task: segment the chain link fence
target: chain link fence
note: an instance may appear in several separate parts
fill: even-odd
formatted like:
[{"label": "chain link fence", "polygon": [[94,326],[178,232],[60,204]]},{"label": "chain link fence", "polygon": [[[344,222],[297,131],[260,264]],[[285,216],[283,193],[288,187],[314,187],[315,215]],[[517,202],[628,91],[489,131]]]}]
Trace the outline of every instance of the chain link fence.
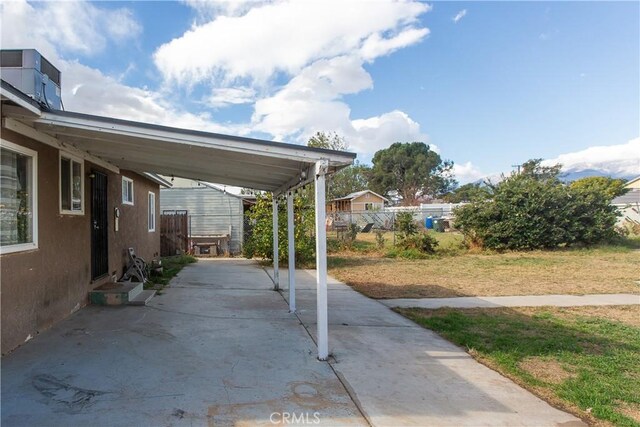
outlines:
[{"label": "chain link fence", "polygon": [[378,231],[389,232],[393,233],[394,244],[396,237],[396,219],[398,214],[406,212],[411,213],[415,222],[420,225],[421,228],[428,229],[434,228],[434,222],[441,221],[443,226],[440,230],[449,230],[454,228],[454,221],[453,210],[460,204],[452,204],[450,205],[440,205],[433,207],[401,207],[385,208],[384,210],[370,211],[353,211],[331,212],[327,213],[327,230],[330,237],[335,237],[340,239],[343,233],[350,229],[352,223],[355,225],[359,233],[365,233]]}]

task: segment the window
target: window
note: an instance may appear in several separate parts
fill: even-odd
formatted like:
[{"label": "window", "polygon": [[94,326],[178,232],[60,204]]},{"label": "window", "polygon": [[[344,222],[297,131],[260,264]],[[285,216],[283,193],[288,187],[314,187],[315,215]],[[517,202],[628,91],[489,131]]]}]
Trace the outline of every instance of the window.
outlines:
[{"label": "window", "polygon": [[134,183],[132,179],[126,177],[122,177],[122,204],[134,205],[134,194],[133,187]]},{"label": "window", "polygon": [[62,152],[60,154],[60,212],[63,214],[84,214],[84,165],[83,160]]},{"label": "window", "polygon": [[148,231],[151,232],[155,231],[156,225],[156,196],[154,192],[149,192],[148,195]]},{"label": "window", "polygon": [[368,211],[373,210],[373,203],[365,203],[365,210]]},{"label": "window", "polygon": [[0,148],[0,253],[7,253],[28,250],[37,248],[37,153],[32,150],[2,140],[2,144]]}]

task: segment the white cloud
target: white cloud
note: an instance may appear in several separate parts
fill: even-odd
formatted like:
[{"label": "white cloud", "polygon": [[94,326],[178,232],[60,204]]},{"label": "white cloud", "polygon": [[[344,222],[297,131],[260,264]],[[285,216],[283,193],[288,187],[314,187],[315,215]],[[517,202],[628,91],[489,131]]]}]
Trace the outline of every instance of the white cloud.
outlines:
[{"label": "white cloud", "polygon": [[271,3],[271,0],[185,0],[183,2],[197,11],[201,20],[210,20],[220,15],[229,16],[242,16],[252,8],[264,4]]},{"label": "white cloud", "polygon": [[[63,59],[58,49],[81,51],[100,48],[110,41],[118,41],[129,34],[127,28],[140,28],[138,23],[126,23],[130,13],[127,9],[106,10],[80,2],[56,2],[37,4],[35,7],[23,1],[0,2],[0,19],[2,23],[2,48],[16,48],[33,47],[37,49],[62,72],[62,98],[67,110],[160,124],[165,124],[219,132],[241,133],[246,131],[241,127],[220,126],[213,123],[210,116],[193,114],[175,107],[159,93],[124,85],[114,78],[78,62]],[[50,14],[54,14],[67,26],[58,29],[54,28],[43,29],[41,25],[33,25],[34,20],[40,21]],[[122,19],[121,23],[110,23],[108,28],[101,17],[96,25],[104,25],[91,31],[91,22],[85,22],[77,17],[85,17],[91,15]]]},{"label": "white cloud", "polygon": [[604,146],[595,146],[582,150],[570,153],[562,154],[553,159],[544,160],[543,164],[547,165],[551,165],[559,163],[563,165],[563,171],[567,172],[593,169],[614,176],[635,176],[640,175],[640,136],[623,144]]},{"label": "white cloud", "polygon": [[[113,9],[107,9],[99,8],[90,3],[82,1],[42,2],[34,5],[21,1],[7,1],[0,5],[0,12],[3,16],[2,25],[2,42],[3,48],[7,46],[16,46],[17,42],[23,43],[18,47],[29,47],[33,41],[46,40],[41,49],[45,55],[51,56],[56,49],[87,55],[91,55],[101,52],[107,45],[108,41],[119,42],[135,38],[141,33],[142,29],[130,10],[125,8]],[[25,41],[25,33],[30,33],[31,37]]]},{"label": "white cloud", "polygon": [[211,95],[205,99],[205,103],[215,108],[222,107],[232,104],[245,104],[253,102],[256,96],[256,91],[252,88],[240,86],[241,87],[227,88],[214,88]]},{"label": "white cloud", "polygon": [[213,122],[209,114],[195,114],[187,112],[175,107],[158,93],[151,91],[124,85],[113,78],[103,74],[98,70],[85,66],[75,61],[57,60],[64,77],[63,100],[67,109],[92,114],[157,124],[227,133],[231,132],[240,133],[242,129],[229,126],[222,126]]},{"label": "white cloud", "polygon": [[378,57],[389,54],[396,50],[416,43],[423,39],[430,31],[426,28],[408,28],[395,36],[388,38],[384,38],[378,33],[374,33],[365,40],[360,51],[363,58],[371,61]]},{"label": "white cloud", "polygon": [[417,17],[431,8],[427,4],[405,1],[379,1],[367,3],[365,8],[361,2],[346,2],[333,0],[307,2],[287,1],[265,4],[259,4],[240,16],[227,16],[219,15],[213,20],[204,24],[196,25],[183,35],[161,46],[154,54],[155,63],[167,81],[187,86],[214,80],[217,85],[229,85],[240,79],[247,79],[255,84],[264,85],[279,71],[292,76],[309,64],[321,58],[330,58],[356,52],[368,43],[364,53],[369,60],[420,40],[428,31],[417,27]]},{"label": "white cloud", "polygon": [[[548,166],[562,164],[562,173],[567,175],[570,180],[578,177],[594,175],[603,175],[628,178],[640,176],[640,137],[639,137],[626,142],[628,143],[606,146],[594,146],[574,152],[562,154],[555,158],[544,160],[541,165]],[[488,174],[482,172],[471,162],[454,164],[454,173],[460,184],[477,181],[481,179],[490,181],[495,184],[501,181],[505,176],[509,176],[514,170],[507,170],[500,173]],[[581,172],[589,172],[582,175]]]},{"label": "white cloud", "polygon": [[465,17],[467,13],[467,9],[462,9],[464,10],[459,11],[452,19],[454,23],[458,23],[461,19]]},{"label": "white cloud", "polygon": [[328,60],[320,60],[310,65],[272,96],[258,100],[255,104],[255,111],[252,118],[253,127],[257,130],[269,133],[281,139],[288,135],[299,133],[310,135],[316,130],[338,130],[349,126],[349,107],[344,103],[337,100],[342,94],[359,92],[372,86],[371,76],[363,69],[361,60],[351,57],[338,57]]},{"label": "white cloud", "polygon": [[459,183],[461,185],[468,183],[477,181],[487,176],[487,174],[483,172],[469,161],[465,163],[455,163],[453,169],[454,174],[456,179]]},{"label": "white cloud", "polygon": [[[25,2],[2,3],[3,47],[35,46],[63,72],[63,99],[68,110],[153,123],[242,135],[258,132],[267,133],[276,139],[304,143],[315,131],[334,131],[344,136],[354,151],[366,157],[396,141],[427,141],[428,137],[411,117],[399,110],[384,111],[369,117],[354,117],[343,97],[373,88],[372,76],[364,69],[365,63],[421,40],[428,34],[428,29],[417,26],[416,17],[430,8],[426,4],[411,2],[375,2],[364,8],[349,2],[278,3],[246,2],[241,7],[219,2],[214,4],[189,1],[190,5],[216,15],[212,22],[195,26],[181,37],[161,47],[155,54],[160,68],[165,60],[167,76],[187,84],[196,82],[209,72],[218,73],[222,83],[207,85],[208,94],[202,102],[216,109],[230,104],[255,103],[253,116],[246,123],[216,124],[211,113],[194,114],[171,102],[172,90],[155,91],[125,85],[119,79],[137,65],[132,64],[118,76],[110,76],[76,61],[66,60],[61,52],[83,52],[102,49],[108,44],[140,32],[140,27],[126,8],[110,10],[82,3],[55,11],[68,26],[64,29],[44,31],[30,23],[35,15],[52,12],[48,4],[33,6]],[[120,23],[99,27],[92,34],[86,23],[72,17],[102,14],[122,18]],[[277,88],[268,84],[259,89],[250,79],[267,81],[276,75],[284,79],[283,71],[295,73],[293,77]],[[197,56],[204,56],[203,62],[199,64]],[[64,37],[54,31],[66,31]]]},{"label": "white cloud", "polygon": [[341,56],[327,60],[319,60],[304,69],[286,85],[272,96],[257,100],[250,128],[274,135],[279,140],[291,135],[303,144],[315,131],[335,131],[344,137],[352,150],[366,157],[396,141],[425,141],[428,137],[421,132],[419,124],[402,111],[392,111],[376,116],[363,119],[352,120],[350,107],[341,100],[342,95],[359,92],[374,86],[371,77],[363,67],[363,60],[358,57]]},{"label": "white cloud", "polygon": [[[428,136],[421,132],[420,125],[409,117],[407,114],[401,111],[396,110],[366,119],[353,120],[352,125],[355,132],[348,133],[351,137],[350,141],[356,152],[368,154],[387,147],[395,142],[409,142],[418,141],[427,142]],[[437,152],[440,150],[434,145],[430,145],[433,150]]]}]

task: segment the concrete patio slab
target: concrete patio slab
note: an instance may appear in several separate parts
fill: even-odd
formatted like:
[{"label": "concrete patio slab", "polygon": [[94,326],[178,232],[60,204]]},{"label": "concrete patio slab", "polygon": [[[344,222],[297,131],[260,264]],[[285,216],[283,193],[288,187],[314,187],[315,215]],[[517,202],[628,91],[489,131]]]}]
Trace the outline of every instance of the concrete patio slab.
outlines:
[{"label": "concrete patio slab", "polygon": [[317,361],[315,345],[315,278],[312,271],[297,271],[299,314],[287,313],[286,273],[281,280],[284,292],[272,291],[273,283],[258,264],[242,260],[204,260],[185,268],[163,295],[153,298],[147,307],[87,307],[2,359],[2,426],[187,426],[317,425],[322,425],[429,426],[467,425],[582,426],[581,420],[554,408],[493,371],[475,362],[465,351],[334,280],[329,281],[330,348],[334,357],[330,363]]},{"label": "concrete patio slab", "polygon": [[296,316],[288,313],[286,305],[280,294],[271,290],[271,282],[263,270],[253,263],[205,260],[186,268],[164,295],[155,297],[146,307],[87,307],[2,359],[2,426],[236,426],[273,425],[272,421],[281,422],[284,414],[295,414],[299,425],[302,417],[312,422],[316,413],[321,425],[368,425],[327,362],[317,362],[314,344]]},{"label": "concrete patio slab", "polygon": [[404,299],[394,299],[380,300],[380,302],[389,307],[411,307],[435,309],[444,307],[463,308],[521,307],[530,307],[553,306],[561,307],[582,306],[619,305],[640,305],[640,295],[628,294],[590,294],[588,295],[542,295],[518,296],[472,297],[434,298]]}]

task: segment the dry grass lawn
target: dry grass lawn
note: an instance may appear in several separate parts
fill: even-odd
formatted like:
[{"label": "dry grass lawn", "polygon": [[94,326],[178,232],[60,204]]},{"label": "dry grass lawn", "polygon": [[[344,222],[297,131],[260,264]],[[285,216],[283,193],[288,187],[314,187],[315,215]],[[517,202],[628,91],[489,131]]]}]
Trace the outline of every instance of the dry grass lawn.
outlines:
[{"label": "dry grass lawn", "polygon": [[594,249],[546,251],[494,254],[463,252],[453,256],[436,256],[427,259],[411,260],[384,257],[365,253],[345,252],[330,256],[329,262],[330,274],[371,298],[411,298],[434,297],[564,294],[619,293],[640,293],[640,250],[621,247],[606,247]]}]

